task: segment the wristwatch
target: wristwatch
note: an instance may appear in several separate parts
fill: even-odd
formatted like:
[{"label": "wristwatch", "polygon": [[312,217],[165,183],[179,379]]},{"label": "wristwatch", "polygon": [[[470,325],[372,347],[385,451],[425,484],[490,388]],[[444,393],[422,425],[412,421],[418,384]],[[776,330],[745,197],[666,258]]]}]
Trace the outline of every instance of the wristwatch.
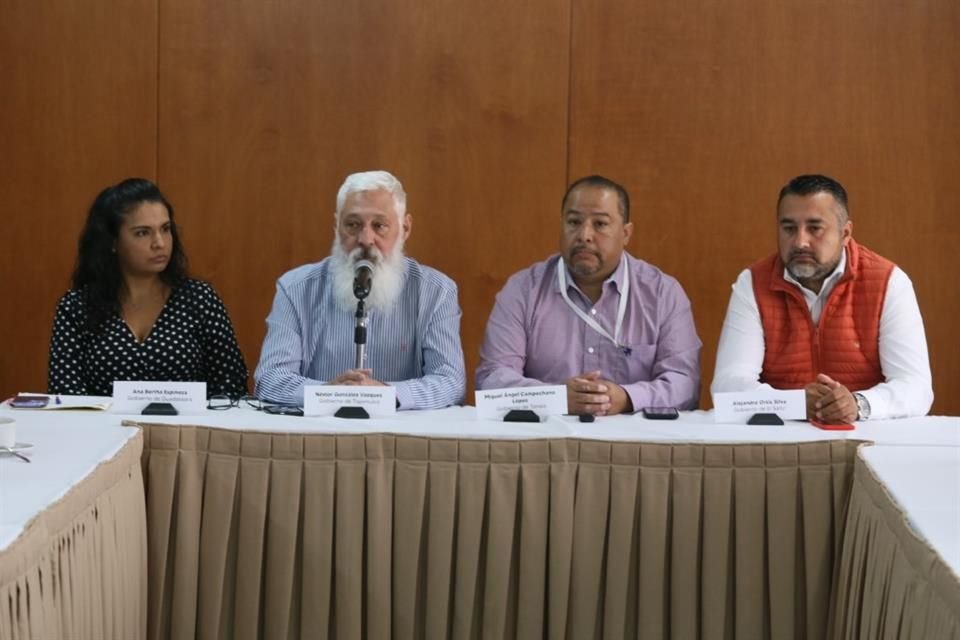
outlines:
[{"label": "wristwatch", "polygon": [[857,421],[861,421],[869,419],[871,411],[870,403],[864,395],[860,393],[853,393],[853,396],[856,401],[858,409],[857,417]]}]

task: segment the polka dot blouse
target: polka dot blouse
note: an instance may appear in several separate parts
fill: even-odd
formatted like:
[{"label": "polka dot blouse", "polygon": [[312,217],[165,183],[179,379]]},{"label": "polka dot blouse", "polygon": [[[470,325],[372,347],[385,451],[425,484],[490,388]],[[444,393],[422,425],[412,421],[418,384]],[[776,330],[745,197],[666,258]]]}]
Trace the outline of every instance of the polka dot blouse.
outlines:
[{"label": "polka dot blouse", "polygon": [[237,343],[233,328],[222,301],[209,284],[195,280],[188,280],[172,292],[146,339],[141,343],[122,319],[115,314],[105,320],[100,331],[92,332],[86,326],[86,305],[80,290],[70,290],[59,300],[53,327],[49,357],[48,392],[54,394],[111,396],[113,381],[206,381],[208,395],[225,394],[235,397],[245,394],[248,372]]}]

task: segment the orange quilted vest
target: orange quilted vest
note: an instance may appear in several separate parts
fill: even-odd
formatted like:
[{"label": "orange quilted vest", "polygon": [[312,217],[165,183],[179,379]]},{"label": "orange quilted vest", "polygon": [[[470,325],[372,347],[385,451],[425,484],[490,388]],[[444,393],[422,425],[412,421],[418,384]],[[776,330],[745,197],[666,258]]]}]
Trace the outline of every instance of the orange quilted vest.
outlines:
[{"label": "orange quilted vest", "polygon": [[847,263],[845,272],[829,295],[820,318],[819,326],[815,326],[805,300],[797,287],[783,279],[784,265],[778,253],[751,265],[754,294],[759,309],[765,337],[765,354],[760,380],[778,389],[800,389],[814,380],[818,373],[824,373],[853,391],[867,389],[884,381],[879,355],[879,326],[887,285],[895,264],[851,240],[847,246]]}]

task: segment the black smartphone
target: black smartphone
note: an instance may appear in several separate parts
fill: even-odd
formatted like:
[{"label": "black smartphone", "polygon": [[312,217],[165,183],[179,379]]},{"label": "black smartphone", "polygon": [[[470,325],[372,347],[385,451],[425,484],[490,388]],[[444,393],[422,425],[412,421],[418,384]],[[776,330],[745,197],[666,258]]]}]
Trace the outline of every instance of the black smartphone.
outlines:
[{"label": "black smartphone", "polygon": [[267,413],[275,415],[303,416],[303,411],[300,407],[288,405],[265,405],[262,410]]},{"label": "black smartphone", "polygon": [[172,404],[161,402],[151,402],[141,412],[142,415],[178,415],[178,410]]},{"label": "black smartphone", "polygon": [[641,410],[643,415],[646,419],[657,420],[673,420],[678,419],[679,413],[677,409],[673,407],[646,407]]}]

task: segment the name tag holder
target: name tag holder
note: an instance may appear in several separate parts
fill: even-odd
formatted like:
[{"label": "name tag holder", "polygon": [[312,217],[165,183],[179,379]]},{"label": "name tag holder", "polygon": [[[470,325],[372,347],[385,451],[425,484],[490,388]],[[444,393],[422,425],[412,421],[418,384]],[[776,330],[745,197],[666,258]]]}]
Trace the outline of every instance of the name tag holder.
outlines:
[{"label": "name tag holder", "polygon": [[206,382],[126,381],[114,381],[113,388],[112,412],[123,414],[139,414],[149,405],[162,403],[171,405],[181,414],[203,414],[206,410]]},{"label": "name tag holder", "polygon": [[336,417],[350,419],[369,419],[369,414],[363,407],[357,406],[343,406],[333,414]]},{"label": "name tag holder", "polygon": [[389,386],[316,385],[312,385],[304,387],[304,416],[329,416],[353,419],[364,419],[394,415],[396,411],[396,388]]},{"label": "name tag holder", "polygon": [[566,414],[567,408],[567,389],[565,385],[553,385],[551,386],[539,386],[481,390],[476,391],[475,398],[478,418],[482,420],[501,420],[509,422],[539,422],[543,417]]},{"label": "name tag holder", "polygon": [[765,414],[777,417],[782,420],[806,420],[806,395],[804,390],[764,390],[744,392],[718,393],[713,394],[714,412],[715,423],[763,424],[774,424],[776,422],[750,421],[755,414]]}]

